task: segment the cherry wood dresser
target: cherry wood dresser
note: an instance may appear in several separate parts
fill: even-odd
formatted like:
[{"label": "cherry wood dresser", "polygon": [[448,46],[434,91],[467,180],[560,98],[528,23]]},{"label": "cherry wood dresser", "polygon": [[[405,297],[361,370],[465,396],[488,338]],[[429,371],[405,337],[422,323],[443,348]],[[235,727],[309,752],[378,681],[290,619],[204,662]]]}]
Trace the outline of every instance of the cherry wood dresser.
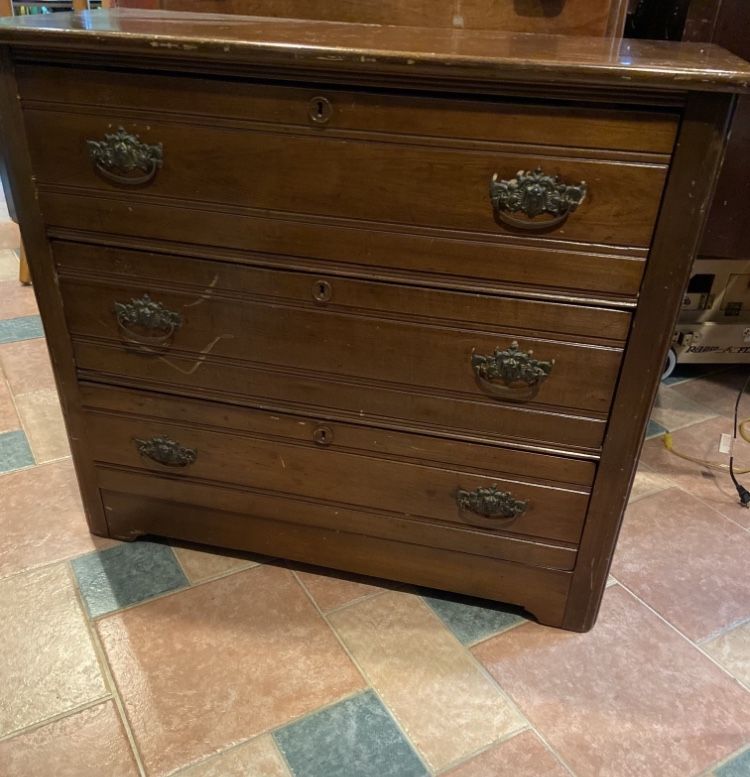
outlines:
[{"label": "cherry wood dresser", "polygon": [[2,139],[6,166],[46,330],[91,531],[125,540],[151,534],[235,548],[519,604],[545,624],[586,631],[594,623],[673,323],[721,162],[736,93],[748,90],[750,66],[714,46],[276,19],[121,10],[9,19],[0,26]]}]

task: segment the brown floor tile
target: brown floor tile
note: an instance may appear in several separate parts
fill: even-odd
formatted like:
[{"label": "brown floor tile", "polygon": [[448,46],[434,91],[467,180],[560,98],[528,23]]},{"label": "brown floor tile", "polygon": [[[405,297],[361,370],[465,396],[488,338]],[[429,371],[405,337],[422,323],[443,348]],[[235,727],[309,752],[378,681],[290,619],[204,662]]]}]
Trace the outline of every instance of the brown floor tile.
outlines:
[{"label": "brown floor tile", "polygon": [[368,596],[387,590],[378,586],[332,570],[320,573],[298,570],[296,574],[320,609],[324,612],[328,612]]},{"label": "brown floor tile", "polygon": [[613,576],[694,641],[700,641],[750,616],[750,576],[747,569],[750,556],[750,534],[680,489],[673,488],[635,502],[627,509],[612,567]]},{"label": "brown floor tile", "polygon": [[40,314],[32,286],[23,286],[15,279],[13,280],[0,281],[0,320]]},{"label": "brown floor tile", "polygon": [[0,737],[60,714],[106,695],[106,690],[85,620],[77,600],[74,588],[63,564],[14,576],[0,582],[0,690]]},{"label": "brown floor tile", "polygon": [[261,565],[101,619],[97,625],[150,777],[163,775],[280,725],[364,687],[364,681],[296,581],[287,569]]},{"label": "brown floor tile", "polygon": [[531,731],[525,731],[490,748],[469,761],[445,773],[442,777],[570,777],[569,773],[547,749],[537,735]]},{"label": "brown floor tile", "polygon": [[94,550],[112,546],[115,541],[93,536],[88,531],[73,466],[69,459],[0,476],[0,578],[31,568],[74,557]]},{"label": "brown floor tile", "polygon": [[41,389],[55,389],[55,383],[45,340],[41,338],[26,340],[0,345],[0,365],[4,371],[12,392],[17,395]]},{"label": "brown floor tile", "polygon": [[176,777],[290,777],[290,773],[278,751],[270,735],[264,735],[247,743],[193,767],[180,771]]},{"label": "brown floor tile", "polygon": [[[703,500],[725,516],[750,529],[750,512],[739,505],[736,491],[727,472],[711,470],[698,464],[684,460],[666,450],[661,439],[651,439],[644,444],[640,460],[653,470],[669,479],[689,493]],[[697,459],[728,464],[728,456],[719,452],[718,448],[721,434],[733,431],[731,421],[723,416],[677,431],[673,437],[675,450]],[[750,446],[740,440],[737,444],[735,462],[738,469],[750,469]],[[750,475],[738,477],[742,480],[750,481]]]},{"label": "brown floor tile", "polygon": [[0,434],[4,432],[20,429],[20,420],[18,417],[8,384],[4,378],[0,370]]},{"label": "brown floor tile", "polygon": [[750,688],[750,621],[703,645],[703,649],[740,681]]},{"label": "brown floor tile", "polygon": [[14,400],[36,462],[41,463],[62,458],[71,455],[60,404],[57,393],[54,389],[42,389],[17,395]]},{"label": "brown floor tile", "polygon": [[198,583],[231,572],[256,566],[258,562],[242,557],[212,552],[208,549],[200,550],[196,548],[174,547],[173,549],[184,571],[191,583]]},{"label": "brown floor tile", "polygon": [[0,743],[0,760],[3,777],[137,777],[139,773],[128,742],[116,711],[112,702],[106,702]]},{"label": "brown floor tile", "polygon": [[750,709],[748,693],[620,586],[607,589],[598,622],[588,634],[575,634],[528,623],[478,645],[473,651],[516,702],[527,717],[579,777],[684,777],[701,773],[750,740]]},{"label": "brown floor tile", "polygon": [[332,614],[329,619],[387,706],[391,709],[429,765],[439,770],[523,726],[523,719],[475,664],[460,644],[418,596],[394,592],[388,592]]}]

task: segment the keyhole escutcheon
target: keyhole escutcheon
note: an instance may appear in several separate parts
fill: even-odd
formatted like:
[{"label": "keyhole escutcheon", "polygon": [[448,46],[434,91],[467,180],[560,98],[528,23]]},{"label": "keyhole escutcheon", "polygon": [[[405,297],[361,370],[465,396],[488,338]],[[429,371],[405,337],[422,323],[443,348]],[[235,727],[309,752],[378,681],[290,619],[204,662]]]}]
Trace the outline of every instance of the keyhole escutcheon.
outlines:
[{"label": "keyhole escutcheon", "polygon": [[308,113],[310,120],[317,125],[322,125],[328,123],[332,115],[333,111],[331,103],[326,97],[320,96],[313,97],[309,104]]},{"label": "keyhole escutcheon", "polygon": [[333,441],[333,432],[331,428],[327,426],[321,425],[314,430],[313,435],[313,439],[316,444],[323,446],[329,446]]},{"label": "keyhole escutcheon", "polygon": [[319,303],[326,303],[330,301],[332,297],[332,288],[330,282],[323,280],[318,280],[314,282],[312,289],[312,295],[315,301]]}]

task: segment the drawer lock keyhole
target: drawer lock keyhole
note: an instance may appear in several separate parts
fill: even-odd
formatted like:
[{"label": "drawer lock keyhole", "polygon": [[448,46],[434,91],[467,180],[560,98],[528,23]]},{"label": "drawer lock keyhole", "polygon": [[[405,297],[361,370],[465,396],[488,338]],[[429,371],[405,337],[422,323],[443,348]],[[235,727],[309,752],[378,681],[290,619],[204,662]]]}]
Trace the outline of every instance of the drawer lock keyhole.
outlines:
[{"label": "drawer lock keyhole", "polygon": [[318,280],[314,282],[312,290],[312,295],[315,301],[321,303],[326,303],[330,301],[332,297],[332,288],[330,282],[323,280]]},{"label": "drawer lock keyhole", "polygon": [[322,125],[328,123],[332,115],[333,111],[331,102],[325,97],[319,96],[313,98],[310,102],[308,111],[309,117],[314,124]]},{"label": "drawer lock keyhole", "polygon": [[318,426],[313,433],[313,439],[316,444],[323,446],[329,446],[333,441],[333,432],[331,428],[327,426]]}]

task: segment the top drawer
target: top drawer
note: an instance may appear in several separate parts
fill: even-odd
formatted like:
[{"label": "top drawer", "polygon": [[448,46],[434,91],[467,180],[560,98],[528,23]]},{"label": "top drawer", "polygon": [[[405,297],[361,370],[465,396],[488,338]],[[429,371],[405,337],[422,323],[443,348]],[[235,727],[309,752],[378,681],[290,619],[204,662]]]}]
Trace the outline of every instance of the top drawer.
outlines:
[{"label": "top drawer", "polygon": [[[597,244],[646,247],[650,242],[668,166],[668,156],[650,150],[646,154],[596,149],[608,142],[601,136],[609,127],[620,145],[635,145],[634,128],[649,125],[636,114],[612,112],[604,122],[599,111],[584,112],[552,107],[410,98],[331,91],[311,98],[301,90],[255,86],[247,107],[258,112],[239,121],[231,116],[232,107],[202,105],[197,98],[194,111],[177,116],[161,107],[170,97],[143,78],[140,95],[124,90],[117,105],[79,107],[69,102],[55,107],[36,99],[27,105],[25,115],[35,174],[44,190],[108,193],[157,206],[180,203],[261,214],[293,214],[314,221],[344,219],[349,226],[376,225],[438,231],[446,237],[459,233],[471,237],[532,235]],[[666,151],[669,138],[661,138],[660,147]]]}]

